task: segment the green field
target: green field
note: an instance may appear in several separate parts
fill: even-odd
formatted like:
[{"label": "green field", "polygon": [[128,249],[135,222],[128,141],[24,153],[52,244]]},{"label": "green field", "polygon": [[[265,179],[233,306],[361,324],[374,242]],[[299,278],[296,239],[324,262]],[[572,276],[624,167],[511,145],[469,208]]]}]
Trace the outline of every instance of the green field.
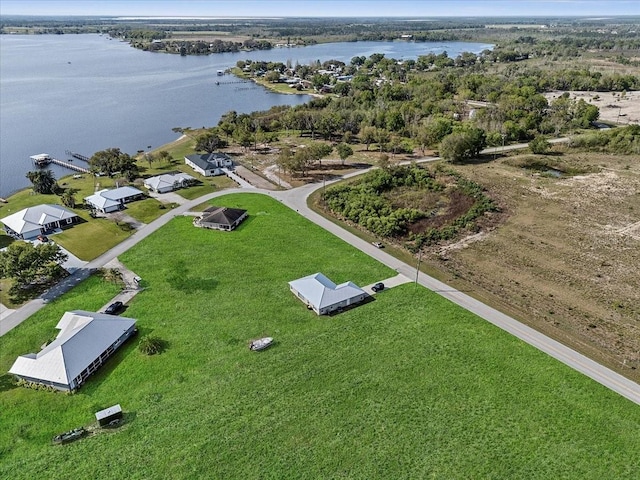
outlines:
[{"label": "green field", "polygon": [[[141,335],[151,333],[169,343],[162,355],[145,357],[136,350],[137,339],[127,345],[75,395],[56,394],[13,387],[5,374],[0,380],[0,478],[87,478],[179,479],[184,478],[361,478],[365,479],[434,478],[577,479],[636,478],[640,446],[640,411],[639,407],[429,291],[409,283],[378,294],[374,301],[332,317],[317,317],[291,294],[286,282],[320,270],[336,282],[351,280],[362,286],[396,274],[270,198],[261,195],[235,194],[215,199],[215,204],[249,209],[250,217],[233,233],[193,228],[190,218],[177,218],[119,258],[142,278],[146,289],[135,297],[124,315],[137,318]],[[33,351],[56,332],[52,330],[64,309],[96,309],[113,295],[115,287],[93,278],[0,339],[0,370],[6,372],[17,355]],[[95,411],[119,402],[127,414],[124,426],[62,447],[49,445],[52,435],[93,422]],[[247,351],[248,339],[270,335],[278,342],[271,349],[258,353]]]}]

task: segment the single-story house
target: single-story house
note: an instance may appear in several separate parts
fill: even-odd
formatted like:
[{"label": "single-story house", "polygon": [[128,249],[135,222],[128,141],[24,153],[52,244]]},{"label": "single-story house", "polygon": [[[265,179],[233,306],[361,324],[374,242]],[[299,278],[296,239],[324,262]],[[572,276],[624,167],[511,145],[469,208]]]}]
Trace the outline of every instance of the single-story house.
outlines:
[{"label": "single-story house", "polygon": [[227,155],[223,153],[212,153],[210,154],[194,154],[185,157],[185,163],[193,168],[197,172],[204,176],[215,176],[224,174],[223,168],[233,167],[234,164],[232,159]]},{"label": "single-story house", "polygon": [[144,197],[144,193],[135,187],[127,186],[112,189],[104,189],[99,191],[94,194],[89,196],[84,199],[87,204],[92,208],[103,213],[109,213],[123,209],[125,204]]},{"label": "single-story house", "polygon": [[202,215],[194,219],[194,224],[199,227],[229,231],[235,229],[248,215],[246,210],[227,207],[223,207],[211,206],[203,211]]},{"label": "single-story house", "polygon": [[0,220],[4,225],[4,229],[8,235],[17,238],[26,240],[35,238],[39,235],[48,233],[56,229],[71,225],[81,218],[72,211],[62,206],[49,204],[43,204],[37,206],[26,208],[1,219]]},{"label": "single-story house", "polygon": [[170,173],[154,176],[144,180],[144,186],[148,189],[160,193],[166,193],[177,189],[186,187],[194,183],[197,179],[187,174],[179,172],[175,173]]},{"label": "single-story house", "polygon": [[363,301],[368,295],[366,292],[350,281],[337,285],[321,273],[316,273],[311,275],[289,282],[290,289],[299,299],[319,315],[328,314],[332,312]]},{"label": "single-story house", "polygon": [[65,391],[72,391],[78,388],[130,337],[136,332],[135,319],[79,310],[64,313],[56,328],[60,330],[55,340],[45,347],[37,354],[33,353],[19,356],[8,372],[20,379],[41,384]]}]

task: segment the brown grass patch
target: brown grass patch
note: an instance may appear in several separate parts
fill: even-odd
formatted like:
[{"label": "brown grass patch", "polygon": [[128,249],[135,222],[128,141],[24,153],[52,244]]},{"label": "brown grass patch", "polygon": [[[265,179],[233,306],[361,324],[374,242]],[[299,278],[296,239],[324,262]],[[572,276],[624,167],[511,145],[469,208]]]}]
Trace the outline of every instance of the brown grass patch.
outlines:
[{"label": "brown grass patch", "polygon": [[[640,164],[636,158],[592,153],[586,160],[600,168],[599,172],[567,178],[550,178],[510,165],[506,161],[458,167],[463,175],[485,186],[510,212],[507,220],[488,234],[448,250],[437,247],[432,248],[434,258],[440,258],[439,267],[472,286],[479,296],[487,295],[531,325],[616,369],[636,381],[640,378]],[[586,154],[564,153],[570,163]]]}]

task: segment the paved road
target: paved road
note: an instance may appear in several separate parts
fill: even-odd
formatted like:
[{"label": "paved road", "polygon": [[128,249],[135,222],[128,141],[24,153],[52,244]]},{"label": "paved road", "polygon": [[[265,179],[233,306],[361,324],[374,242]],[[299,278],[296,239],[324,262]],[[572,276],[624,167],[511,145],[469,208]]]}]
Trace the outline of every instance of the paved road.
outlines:
[{"label": "paved road", "polygon": [[[88,276],[91,271],[103,266],[179,215],[207,200],[231,193],[242,192],[268,195],[280,201],[313,222],[408,278],[417,278],[418,283],[544,352],[628,399],[640,405],[640,385],[605,367],[564,345],[461,292],[421,272],[416,277],[416,269],[368,243],[314,212],[307,205],[308,196],[319,188],[323,188],[323,184],[310,184],[295,189],[284,191],[269,191],[252,188],[228,190],[211,193],[186,203],[169,212],[141,229],[108,252],[97,258],[53,289],[41,298],[32,301],[10,315],[0,322],[0,336],[13,328],[45,305],[49,299],[55,298]],[[347,177],[363,174],[364,170],[351,173]],[[434,161],[434,158],[426,158],[421,161]],[[330,184],[340,180],[336,179],[325,183]]]},{"label": "paved road", "polygon": [[[27,318],[39,310],[50,301],[61,295],[86,278],[94,271],[101,268],[114,259],[166,224],[175,217],[181,215],[190,209],[212,198],[230,193],[225,190],[211,193],[185,203],[168,212],[154,221],[142,227],[131,236],[102,255],[89,262],[41,296],[31,301],[0,320],[0,337],[14,328]],[[251,192],[256,189],[246,189]]]},{"label": "paved road", "polygon": [[[459,291],[432,277],[420,272],[418,276],[418,283],[533,346],[637,404],[640,404],[640,385],[543,334]],[[315,223],[386,265],[409,278],[416,279],[416,268],[401,261],[345,230],[311,210],[307,205],[307,198],[314,191],[322,187],[322,185],[312,184],[295,189],[281,192],[274,192],[270,194]]]}]

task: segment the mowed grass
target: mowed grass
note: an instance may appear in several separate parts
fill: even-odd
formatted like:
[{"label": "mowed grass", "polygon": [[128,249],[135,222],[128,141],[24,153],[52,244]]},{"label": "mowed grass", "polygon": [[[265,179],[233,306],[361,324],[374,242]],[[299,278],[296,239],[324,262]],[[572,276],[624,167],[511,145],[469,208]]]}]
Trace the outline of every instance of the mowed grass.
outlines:
[{"label": "mowed grass", "polygon": [[[640,410],[637,406],[427,290],[408,284],[380,293],[374,301],[335,316],[318,318],[290,293],[286,282],[320,270],[336,282],[351,280],[362,286],[396,274],[264,195],[236,194],[214,199],[215,204],[249,209],[250,217],[233,233],[193,228],[190,218],[177,218],[119,258],[141,277],[146,289],[135,297],[124,315],[137,318],[141,336],[150,333],[168,342],[166,352],[149,358],[140,354],[131,341],[75,395],[54,394],[10,387],[5,375],[0,394],[0,456],[0,478],[33,478],[46,470],[48,478],[100,478],[367,478],[527,478],[636,478],[640,446]],[[48,336],[64,308],[98,308],[112,286],[104,285],[99,297],[70,293],[74,298],[52,305],[0,340],[1,367],[6,371],[17,354],[35,350]],[[123,427],[60,448],[49,445],[52,435],[94,421],[94,411],[120,402],[127,416]],[[247,349],[248,339],[271,335],[277,344],[258,354]],[[30,333],[41,321],[37,335]]]}]

